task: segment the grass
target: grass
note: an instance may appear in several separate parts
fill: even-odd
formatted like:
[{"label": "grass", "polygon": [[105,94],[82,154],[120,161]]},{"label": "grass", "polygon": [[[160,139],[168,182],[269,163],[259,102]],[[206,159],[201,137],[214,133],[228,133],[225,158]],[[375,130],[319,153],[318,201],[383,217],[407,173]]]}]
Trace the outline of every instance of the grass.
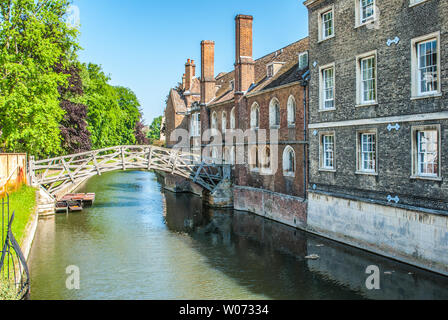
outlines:
[{"label": "grass", "polygon": [[17,294],[17,290],[14,287],[14,286],[7,284],[9,283],[5,280],[0,279],[0,301],[5,300],[18,300]]},{"label": "grass", "polygon": [[26,228],[32,214],[36,205],[36,191],[34,188],[27,186],[22,186],[19,190],[15,192],[10,194],[10,216],[15,210],[15,218],[12,226],[12,230],[15,237],[20,245],[24,239]]}]

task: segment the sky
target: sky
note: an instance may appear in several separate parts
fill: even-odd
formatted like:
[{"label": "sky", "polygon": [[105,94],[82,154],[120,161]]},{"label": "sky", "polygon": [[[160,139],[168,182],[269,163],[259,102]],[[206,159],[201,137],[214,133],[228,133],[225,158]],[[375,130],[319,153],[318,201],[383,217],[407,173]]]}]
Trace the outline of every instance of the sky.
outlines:
[{"label": "sky", "polygon": [[253,34],[254,38],[254,58],[258,58],[307,36],[308,32],[307,10],[302,0],[228,0],[224,1],[200,0],[183,1],[179,0],[164,1],[142,0],[73,0],[74,11],[79,16],[80,44],[83,49],[79,53],[79,57],[82,62],[91,62],[101,65],[106,74],[111,75],[111,84],[128,87],[136,93],[142,107],[146,124],[150,124],[154,118],[162,115],[165,107],[165,100],[170,88],[176,86],[185,70],[184,66],[187,59],[195,60],[197,67],[196,76],[200,76],[200,41],[205,40],[215,40],[215,74],[232,71],[235,58],[235,24],[234,19],[237,14],[246,14],[254,16]]}]

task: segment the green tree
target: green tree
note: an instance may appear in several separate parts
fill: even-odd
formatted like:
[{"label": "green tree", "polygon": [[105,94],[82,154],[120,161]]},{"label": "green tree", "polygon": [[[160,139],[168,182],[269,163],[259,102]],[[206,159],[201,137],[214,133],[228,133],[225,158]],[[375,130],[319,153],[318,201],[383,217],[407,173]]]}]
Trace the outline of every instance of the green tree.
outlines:
[{"label": "green tree", "polygon": [[148,137],[150,141],[151,144],[153,144],[155,140],[156,141],[160,140],[161,134],[162,116],[155,118],[149,128]]},{"label": "green tree", "polygon": [[69,65],[68,57],[73,56],[78,48],[77,39],[78,31],[69,27],[65,21],[66,12],[69,4],[69,0],[0,0],[0,127],[1,133],[0,142],[1,148],[11,152],[26,152],[38,156],[45,156],[57,154],[61,151],[61,141],[59,125],[64,113],[59,104],[59,98],[58,87],[66,85],[68,75],[56,72],[54,66],[58,63]]}]

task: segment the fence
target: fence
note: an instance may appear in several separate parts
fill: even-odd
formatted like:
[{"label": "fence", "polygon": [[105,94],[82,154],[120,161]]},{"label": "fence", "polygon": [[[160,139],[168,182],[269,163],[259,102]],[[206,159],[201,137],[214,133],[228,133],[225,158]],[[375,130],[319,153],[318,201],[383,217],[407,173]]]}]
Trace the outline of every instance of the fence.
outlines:
[{"label": "fence", "polygon": [[0,154],[0,197],[2,197],[9,191],[15,191],[22,185],[27,183],[27,175],[26,154]]},{"label": "fence", "polygon": [[26,261],[18,243],[15,238],[12,231],[12,227],[14,220],[14,212],[10,216],[10,205],[9,196],[7,193],[6,196],[1,199],[1,227],[0,276],[0,281],[9,285],[11,285],[17,294],[17,298],[24,299],[28,296],[30,288],[30,277],[28,267]]}]

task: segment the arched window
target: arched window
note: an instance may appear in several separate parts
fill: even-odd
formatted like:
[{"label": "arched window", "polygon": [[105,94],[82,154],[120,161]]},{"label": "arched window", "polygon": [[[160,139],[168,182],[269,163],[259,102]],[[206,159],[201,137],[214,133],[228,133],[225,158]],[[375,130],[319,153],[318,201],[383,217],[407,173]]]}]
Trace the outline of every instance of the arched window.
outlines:
[{"label": "arched window", "polygon": [[271,100],[269,111],[270,117],[270,126],[275,128],[280,126],[280,108],[279,101],[275,98]]},{"label": "arched window", "polygon": [[233,146],[231,147],[230,158],[230,163],[231,165],[235,165],[236,163],[236,150],[235,146]]},{"label": "arched window", "polygon": [[259,170],[260,166],[260,164],[258,148],[257,146],[252,146],[250,150],[249,157],[249,165],[251,170]]},{"label": "arched window", "polygon": [[229,147],[224,147],[224,159],[223,159],[225,164],[231,164],[231,152]]},{"label": "arched window", "polygon": [[213,164],[214,163],[221,163],[220,159],[219,158],[219,152],[217,147],[213,147],[211,151],[211,156]]},{"label": "arched window", "polygon": [[252,105],[251,109],[251,113],[250,121],[251,129],[258,129],[259,127],[259,119],[260,115],[259,106],[256,102]]},{"label": "arched window", "polygon": [[262,157],[262,169],[265,171],[270,171],[271,169],[271,151],[269,146],[265,146],[263,150]]},{"label": "arched window", "polygon": [[218,129],[218,117],[216,112],[213,112],[212,115],[211,128],[214,129]]},{"label": "arched window", "polygon": [[234,129],[236,128],[235,115],[235,108],[232,108],[230,116],[230,129]]},{"label": "arched window", "polygon": [[292,126],[295,125],[296,121],[296,103],[294,97],[291,95],[288,100],[287,109],[288,126]]},{"label": "arched window", "polygon": [[294,176],[295,174],[296,163],[294,150],[291,146],[287,146],[284,151],[283,154],[283,171],[285,176]]},{"label": "arched window", "polygon": [[228,112],[224,111],[222,113],[222,132],[224,133],[226,131],[227,127],[227,113]]}]

